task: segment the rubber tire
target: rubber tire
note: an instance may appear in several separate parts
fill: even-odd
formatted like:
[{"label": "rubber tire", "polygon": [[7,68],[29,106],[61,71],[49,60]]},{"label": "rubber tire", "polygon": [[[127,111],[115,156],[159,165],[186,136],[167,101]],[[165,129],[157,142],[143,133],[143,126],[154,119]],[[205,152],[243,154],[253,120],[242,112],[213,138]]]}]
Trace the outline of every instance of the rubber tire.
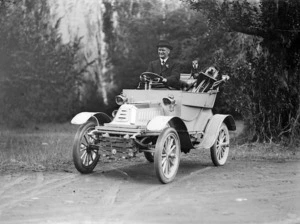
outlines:
[{"label": "rubber tire", "polygon": [[[210,150],[211,154],[211,158],[214,165],[217,166],[221,166],[225,164],[227,160],[229,152],[229,146],[230,138],[228,129],[225,123],[222,123],[218,131],[218,135],[216,140]],[[222,148],[218,147],[219,142],[221,137],[224,137],[223,142],[224,144],[224,140],[228,146],[224,146],[224,148]],[[218,153],[224,153],[222,154],[221,155]],[[222,158],[219,158],[219,154],[221,157]],[[222,152],[219,151],[222,150]]]},{"label": "rubber tire", "polygon": [[[181,151],[180,140],[177,132],[174,128],[168,127],[162,131],[157,140],[155,148],[154,159],[154,164],[156,175],[160,182],[164,184],[165,184],[169,183],[173,181],[177,173],[179,167],[180,161],[180,155]],[[178,159],[178,160],[174,166],[173,174],[169,177],[166,176],[163,171],[162,162],[162,156],[164,149],[164,145],[166,141],[170,136],[175,140],[175,155]]]},{"label": "rubber tire", "polygon": [[97,124],[98,123],[94,120],[89,120],[91,121],[88,121],[84,124],[79,127],[75,136],[73,144],[73,160],[75,167],[80,173],[85,174],[91,173],[94,169],[97,164],[98,160],[99,162],[100,155],[97,153],[95,158],[91,164],[87,166],[83,164],[83,162],[81,158],[81,154],[80,149],[81,141],[85,134],[91,130],[94,129]]},{"label": "rubber tire", "polygon": [[154,161],[154,153],[146,152],[144,152],[144,155],[148,162],[153,163]]}]

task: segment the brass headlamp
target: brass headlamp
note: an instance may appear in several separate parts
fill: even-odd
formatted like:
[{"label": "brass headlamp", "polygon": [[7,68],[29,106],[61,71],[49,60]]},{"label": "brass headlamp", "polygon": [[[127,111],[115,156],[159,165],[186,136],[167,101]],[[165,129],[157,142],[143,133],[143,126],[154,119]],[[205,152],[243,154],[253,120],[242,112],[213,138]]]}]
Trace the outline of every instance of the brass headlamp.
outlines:
[{"label": "brass headlamp", "polygon": [[122,105],[126,103],[127,103],[128,99],[123,93],[115,97],[116,104],[118,105]]},{"label": "brass headlamp", "polygon": [[174,111],[175,103],[176,105],[176,100],[175,100],[173,95],[169,95],[169,96],[162,99],[163,101],[164,106],[169,106],[169,111],[172,112]]}]

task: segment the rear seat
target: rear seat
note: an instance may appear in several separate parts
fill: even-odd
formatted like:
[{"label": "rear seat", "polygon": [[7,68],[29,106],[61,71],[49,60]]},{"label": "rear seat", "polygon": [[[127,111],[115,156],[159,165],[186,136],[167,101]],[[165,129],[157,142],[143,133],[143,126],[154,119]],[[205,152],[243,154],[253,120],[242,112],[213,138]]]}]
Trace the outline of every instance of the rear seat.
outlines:
[{"label": "rear seat", "polygon": [[180,81],[184,81],[184,82],[188,83],[192,82],[193,79],[191,79],[193,78],[189,79],[191,76],[191,74],[187,73],[181,73],[180,76]]}]

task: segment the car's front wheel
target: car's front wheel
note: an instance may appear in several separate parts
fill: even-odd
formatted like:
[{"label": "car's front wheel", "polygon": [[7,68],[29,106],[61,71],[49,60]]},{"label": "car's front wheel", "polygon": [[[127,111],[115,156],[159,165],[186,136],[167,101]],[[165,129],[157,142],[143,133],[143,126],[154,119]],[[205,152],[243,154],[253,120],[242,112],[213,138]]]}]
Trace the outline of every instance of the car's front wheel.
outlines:
[{"label": "car's front wheel", "polygon": [[218,131],[218,136],[210,150],[212,160],[215,166],[221,166],[225,164],[227,160],[229,152],[229,138],[230,138],[228,129],[226,125],[223,122]]},{"label": "car's front wheel", "polygon": [[157,140],[155,149],[154,158],[154,165],[157,177],[161,182],[165,184],[173,181],[177,173],[180,161],[180,154],[181,150],[179,137],[175,129],[170,127],[166,127],[159,136]]},{"label": "car's front wheel", "polygon": [[96,136],[92,135],[88,135],[89,132],[95,129],[97,122],[93,120],[91,120],[80,126],[75,136],[74,142],[73,145],[73,161],[76,168],[79,172],[84,174],[91,173],[97,164],[98,161],[100,156],[99,157],[98,150],[94,147],[96,140],[97,142]]}]

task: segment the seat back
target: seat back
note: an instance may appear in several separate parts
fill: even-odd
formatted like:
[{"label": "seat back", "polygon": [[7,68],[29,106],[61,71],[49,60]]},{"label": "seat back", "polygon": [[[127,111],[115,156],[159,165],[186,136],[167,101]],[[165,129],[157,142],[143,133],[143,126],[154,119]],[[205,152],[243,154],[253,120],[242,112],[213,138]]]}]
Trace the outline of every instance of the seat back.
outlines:
[{"label": "seat back", "polygon": [[180,76],[180,81],[183,81],[188,83],[189,81],[189,80],[193,79],[191,78],[191,74],[189,73],[181,73]]}]

